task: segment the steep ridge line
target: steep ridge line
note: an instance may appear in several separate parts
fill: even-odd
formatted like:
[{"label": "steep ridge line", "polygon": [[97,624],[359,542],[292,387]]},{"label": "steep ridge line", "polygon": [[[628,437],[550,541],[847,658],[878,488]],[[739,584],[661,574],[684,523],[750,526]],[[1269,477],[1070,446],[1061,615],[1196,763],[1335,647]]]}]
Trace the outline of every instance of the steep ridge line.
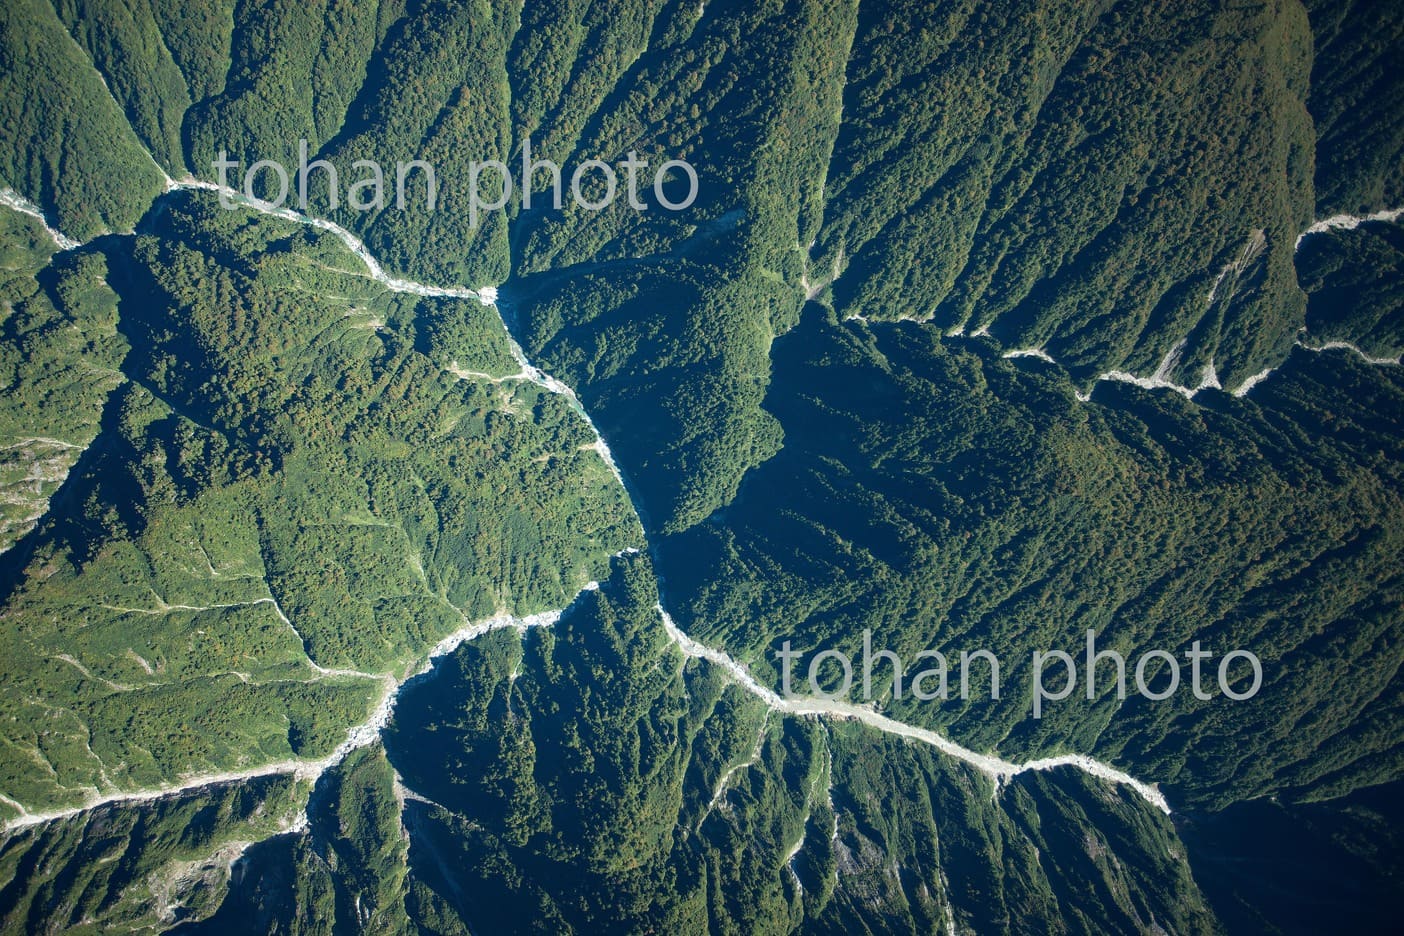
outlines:
[{"label": "steep ridge line", "polygon": [[[761,685],[725,651],[715,650],[687,637],[659,601],[657,608],[668,634],[689,657],[701,658],[723,668],[770,708],[799,716],[825,716],[856,719],[883,732],[926,742],[951,757],[970,764],[995,781],[995,791],[1005,780],[1030,770],[1047,770],[1069,765],[1113,783],[1124,783],[1155,807],[1170,815],[1170,805],[1156,787],[1085,755],[1061,755],[1020,764],[973,751],[925,728],[912,727],[863,707],[817,699],[785,699]],[[639,515],[639,508],[602,434],[570,386],[529,362],[496,305],[497,286],[477,289],[451,288],[389,278],[357,237],[339,224],[239,198],[251,208],[335,233],[361,258],[373,278],[397,291],[426,296],[471,296],[496,310],[523,376],[553,393],[562,394],[595,433],[595,448],[628,495],[630,504]],[[202,188],[237,196],[237,192],[208,182],[193,181],[172,183],[174,188]]]},{"label": "steep ridge line", "polygon": [[[22,813],[5,823],[3,830],[6,835],[19,829],[81,814],[105,805],[148,802],[218,784],[278,775],[291,775],[314,784],[328,770],[336,766],[354,751],[372,744],[388,724],[401,693],[432,673],[438,662],[462,644],[496,630],[511,628],[523,633],[531,628],[551,626],[559,620],[564,610],[553,610],[523,617],[501,614],[485,620],[468,624],[439,641],[425,656],[423,664],[410,676],[397,680],[389,673],[378,676],[386,688],[367,721],[351,727],[345,739],[329,754],[316,760],[291,759],[269,763],[243,770],[216,772],[194,776],[180,783],[154,788],[94,796],[80,806],[44,812],[31,812],[11,797],[0,793],[0,800]],[[586,584],[573,600],[600,587],[597,581]]]},{"label": "steep ridge line", "polygon": [[[926,728],[915,727],[861,706],[819,697],[782,697],[764,686],[730,655],[690,639],[659,602],[657,609],[669,637],[689,656],[717,664],[770,709],[795,716],[833,717],[859,721],[882,732],[920,741],[974,767],[995,782],[995,791],[1019,773],[1072,766],[1110,783],[1124,784],[1168,815],[1171,807],[1156,787],[1086,755],[1056,755],[1019,764],[966,748]],[[438,642],[417,674],[398,682],[386,673],[386,690],[369,719],[355,727],[330,755],[316,761],[281,761],[246,770],[197,776],[181,784],[92,798],[79,807],[33,814],[12,798],[0,793],[0,799],[22,812],[4,826],[6,832],[90,811],[105,804],[148,801],[217,783],[288,773],[314,781],[356,749],[372,744],[389,721],[401,689],[432,670],[435,661],[464,642],[505,626],[520,630],[556,623],[561,611],[519,618],[502,616],[467,626]],[[595,448],[621,485],[624,479],[607,443],[572,389],[528,361],[497,306],[497,286],[433,286],[388,275],[360,238],[338,224],[249,198],[231,188],[189,177],[179,181],[166,177],[166,191],[211,191],[252,210],[335,234],[365,265],[369,277],[392,291],[424,296],[475,299],[497,312],[520,371],[517,375],[567,399],[595,434]],[[1219,386],[1211,362],[1197,387],[1176,386],[1166,377],[1180,345],[1170,350],[1153,377],[1139,377],[1116,369],[1098,376],[1098,380],[1116,380],[1152,389],[1172,389],[1190,399],[1201,390]],[[1366,222],[1396,222],[1404,217],[1404,209],[1390,209],[1363,216],[1337,215],[1317,221],[1296,238],[1297,249],[1307,237],[1333,230],[1351,230]],[[52,227],[40,209],[10,189],[2,189],[0,204],[39,221],[61,252],[83,246]],[[1400,365],[1400,358],[1376,358],[1346,341],[1331,341],[1314,348],[1299,341],[1296,346],[1315,352],[1345,349],[1376,365]],[[1005,359],[1029,356],[1056,363],[1041,347],[1004,352]],[[1246,379],[1232,394],[1239,398],[1272,373],[1272,367]],[[1079,400],[1090,400],[1091,394],[1076,394]],[[631,490],[629,504],[639,512]],[[591,581],[583,591],[599,587]]]},{"label": "steep ridge line", "polygon": [[[1004,780],[1023,772],[1071,766],[1113,783],[1126,784],[1155,807],[1169,814],[1168,803],[1156,787],[1085,755],[1067,755],[1033,760],[1021,765],[969,750],[933,731],[909,725],[857,706],[813,700],[783,699],[751,677],[744,667],[725,652],[701,645],[678,628],[659,602],[658,609],[668,635],[687,655],[717,664],[737,679],[738,683],[773,709],[792,714],[859,720],[879,730],[930,744],[947,755],[970,764],[995,781],[996,794]],[[232,189],[192,178],[179,181],[167,179],[167,192],[187,189],[219,192],[255,211],[325,230],[339,237],[365,264],[370,276],[393,291],[419,295],[473,298],[496,311],[517,363],[532,382],[566,397],[595,434],[600,455],[623,486],[635,512],[643,523],[639,506],[622,475],[602,435],[572,389],[529,362],[497,306],[497,288],[491,284],[475,290],[464,287],[437,287],[388,276],[360,239],[340,225],[256,200],[248,200]],[[347,750],[370,743],[386,722],[382,721],[365,739]],[[387,721],[395,693],[388,692],[389,708],[382,702]],[[353,730],[353,737],[376,720],[372,720]]]},{"label": "steep ridge line", "polygon": [[617,480],[623,483],[622,475],[599,430],[570,387],[531,364],[510,330],[496,305],[498,297],[496,285],[486,285],[475,289],[464,287],[438,287],[390,276],[356,235],[336,223],[246,197],[232,188],[189,177],[178,181],[166,178],[167,191],[194,190],[212,191],[247,208],[297,223],[305,224],[334,234],[365,264],[369,277],[392,291],[430,297],[475,299],[497,313],[512,354],[520,369],[518,373],[491,380],[524,379],[568,400],[575,411],[586,421],[596,438],[595,449]]},{"label": "steep ridge line", "polygon": [[[496,309],[497,287],[491,284],[474,289],[463,287],[438,287],[389,276],[358,236],[338,224],[247,197],[235,189],[188,176],[178,181],[165,175],[166,193],[179,190],[209,190],[252,210],[333,233],[366,264],[369,276],[392,291],[433,297],[472,298]],[[1175,384],[1168,376],[1184,340],[1170,350],[1152,377],[1140,377],[1127,371],[1113,370],[1098,375],[1094,382],[1108,381],[1128,383],[1150,390],[1167,388],[1192,400],[1203,389],[1222,389],[1212,360],[1204,369],[1199,383],[1193,387]],[[521,373],[503,379],[521,377],[568,398],[595,432],[599,442],[596,449],[619,481],[624,482],[620,471],[592,420],[570,387],[530,365],[510,329],[506,329],[513,356],[522,367]],[[1333,230],[1352,230],[1367,222],[1397,223],[1404,218],[1404,208],[1380,210],[1368,215],[1336,215],[1315,222],[1299,235],[1294,244],[1294,253],[1307,237]],[[11,189],[0,190],[0,204],[38,219],[61,250],[71,250],[83,246],[49,225],[41,210]],[[1226,274],[1239,270],[1263,245],[1263,231],[1256,231],[1240,258],[1227,264],[1213,283],[1206,301],[1212,303]],[[1370,364],[1399,365],[1402,358],[1376,358],[1346,341],[1329,341],[1319,347],[1297,342],[1296,346],[1312,352],[1340,349],[1352,350]],[[1230,393],[1240,399],[1277,369],[1268,367],[1246,379]],[[1003,358],[1033,357],[1052,364],[1058,362],[1042,348],[1025,348],[1003,352]],[[1086,392],[1073,391],[1079,402],[1091,402],[1091,389]],[[949,331],[949,337],[964,337],[964,325]],[[988,325],[972,333],[970,337],[988,337]],[[870,323],[865,316],[854,314],[844,320]],[[905,317],[897,321],[919,321]]]}]

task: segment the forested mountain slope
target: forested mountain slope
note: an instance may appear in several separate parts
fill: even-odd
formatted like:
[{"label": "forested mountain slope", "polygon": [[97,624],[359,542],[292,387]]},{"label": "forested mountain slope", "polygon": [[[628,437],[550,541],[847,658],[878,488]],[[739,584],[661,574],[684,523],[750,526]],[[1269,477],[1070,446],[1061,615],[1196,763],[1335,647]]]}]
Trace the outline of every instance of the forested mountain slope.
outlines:
[{"label": "forested mountain slope", "polygon": [[[824,2],[820,0],[595,2],[17,0],[0,9],[0,362],[0,814],[0,925],[9,930],[482,932],[504,930],[1210,932],[1251,922],[1292,929],[1255,877],[1202,889],[1206,848],[1266,796],[1339,829],[1344,853],[1377,847],[1348,798],[1400,777],[1404,382],[1400,247],[1403,20],[1388,3]],[[892,700],[880,674],[875,717],[799,714],[772,703],[780,643],[860,653],[864,628],[887,650],[990,649],[1003,661],[1004,699]],[[1253,700],[1072,696],[1029,713],[1031,652],[1080,649],[1087,629],[1132,661],[1146,649],[1252,649],[1265,673]],[[628,156],[695,166],[697,201],[676,212],[643,185],[644,209],[585,210],[568,198],[571,167]],[[298,166],[303,144],[343,171],[339,204],[319,171],[301,216],[221,203],[215,158]],[[512,193],[501,212],[476,213],[468,189],[475,161],[518,163],[530,152],[566,167],[566,207]],[[421,169],[405,206],[359,211],[345,197],[354,161],[432,163],[439,185],[431,211]],[[1160,788],[1171,808],[1076,766],[993,776],[974,760],[987,753],[1018,762],[1074,753]],[[948,750],[879,725],[935,730],[969,751]]]},{"label": "forested mountain slope", "polygon": [[517,367],[496,314],[476,301],[392,294],[358,270],[360,263],[336,238],[300,225],[222,209],[202,192],[170,199],[146,232],[83,259],[108,262],[117,299],[123,382],[102,403],[100,435],[78,461],[38,527],[5,555],[7,679],[0,698],[8,733],[0,771],[6,795],[34,810],[294,758],[312,761],[329,753],[385,692],[382,674],[403,673],[443,636],[504,611],[526,613],[564,607],[612,553],[639,540],[625,496],[592,446],[593,434],[561,397],[513,375]]},{"label": "forested mountain slope", "polygon": [[[1307,12],[1287,0],[1250,6],[1020,3],[994,11],[972,3],[754,4],[528,4],[261,4],[174,10],[165,4],[27,3],[8,9],[0,48],[64,115],[35,112],[18,83],[4,105],[19,115],[0,175],[74,236],[131,228],[161,184],[145,148],[168,175],[212,177],[220,150],[245,167],[262,158],[298,166],[298,141],[344,168],[355,159],[432,162],[442,186],[436,210],[331,211],[323,174],[314,172],[309,207],[358,231],[388,268],[430,282],[507,285],[528,350],[576,385],[608,430],[633,425],[625,450],[656,527],[679,530],[731,497],[741,472],[775,452],[780,433],[761,407],[769,341],[794,325],[805,293],[823,289],[846,314],[928,320],[947,331],[988,331],[1007,347],[1043,347],[1083,382],[1108,371],[1152,372],[1180,342],[1169,377],[1194,387],[1209,367],[1230,390],[1287,355],[1306,308],[1291,265],[1295,238],[1319,213],[1394,208],[1401,120],[1386,87],[1401,25],[1385,4]],[[471,226],[468,163],[496,157],[514,166],[528,137],[534,154],[570,168],[589,158],[688,159],[699,171],[698,202],[686,213],[650,210],[540,209],[493,214]],[[1247,249],[1252,258],[1225,289],[1213,285]],[[92,166],[54,151],[59,146],[110,157]],[[712,414],[704,434],[685,415],[700,405]]]},{"label": "forested mountain slope", "polygon": [[[177,931],[223,932],[361,929],[376,932],[802,931],[978,929],[1213,931],[1214,924],[1167,818],[1128,792],[1107,791],[1072,771],[1028,775],[991,800],[979,776],[917,744],[884,738],[862,727],[772,716],[709,664],[687,663],[662,635],[646,560],[621,559],[609,581],[548,630],[533,631],[525,643],[504,632],[462,646],[432,678],[404,695],[383,747],[358,752],[323,779],[312,801],[308,831],[274,836],[246,850],[224,902],[206,921]],[[126,807],[100,822],[71,820],[15,837],[0,859],[21,868],[9,887],[16,903],[6,923],[54,926],[200,918],[229,877],[229,838],[258,834],[237,806],[221,805],[218,831],[174,832],[182,808]],[[121,866],[84,871],[74,884],[34,869],[32,858],[78,847],[91,855],[118,848],[128,843]],[[193,838],[215,854],[204,863],[188,859]],[[275,810],[277,787],[249,790]],[[189,810],[225,795],[213,790],[190,798]]]}]

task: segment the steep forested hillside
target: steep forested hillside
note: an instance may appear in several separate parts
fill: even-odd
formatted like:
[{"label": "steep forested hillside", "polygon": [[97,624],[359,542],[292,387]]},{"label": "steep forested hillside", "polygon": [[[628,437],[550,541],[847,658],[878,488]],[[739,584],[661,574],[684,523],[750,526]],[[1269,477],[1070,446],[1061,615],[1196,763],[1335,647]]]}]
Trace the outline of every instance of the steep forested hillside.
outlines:
[{"label": "steep forested hillside", "polygon": [[[1214,925],[1168,819],[1128,792],[1108,791],[1068,770],[1021,779],[992,800],[981,778],[918,744],[880,737],[866,728],[771,716],[708,664],[687,664],[661,634],[648,564],[639,558],[620,562],[611,580],[548,630],[535,631],[526,642],[502,633],[462,647],[433,678],[405,694],[384,747],[359,752],[323,780],[313,798],[308,832],[278,835],[245,851],[224,904],[192,932],[295,931],[335,926],[377,932],[594,932],[609,931],[728,932],[976,929],[1212,931]],[[174,805],[161,814],[144,807],[114,811],[112,831],[100,833],[73,820],[11,842],[12,864],[72,842],[89,851],[113,847],[136,813],[150,830],[129,844],[124,867],[103,874],[101,884],[128,893],[126,904],[73,903],[79,892],[30,872],[14,879],[30,922],[61,926],[83,913],[89,921],[128,923],[138,898],[149,891],[147,912],[169,921],[209,914],[208,899],[228,867],[187,861],[164,830],[181,812]],[[225,806],[226,835],[249,834],[243,815]]]},{"label": "steep forested hillside", "polygon": [[[591,445],[593,434],[562,398],[513,375],[516,367],[496,315],[476,301],[392,294],[358,270],[359,262],[336,238],[301,225],[220,209],[212,195],[186,195],[168,202],[147,232],[80,259],[110,266],[119,324],[101,352],[119,358],[126,380],[102,402],[99,438],[83,453],[37,528],[5,555],[8,627],[3,633],[6,679],[0,693],[7,743],[0,764],[0,790],[32,810],[295,757],[314,760],[331,752],[386,692],[381,674],[403,672],[448,633],[503,611],[526,613],[564,606],[612,552],[638,541],[624,495]],[[43,384],[25,380],[14,395],[38,393]]]},{"label": "steep forested hillside", "polygon": [[1404,28],[1404,12],[1386,0],[1361,0],[1349,2],[1310,1],[1305,4],[1310,15],[1313,37],[1313,63],[1308,104],[1315,124],[1317,140],[1315,182],[1318,215],[1324,217],[1340,213],[1363,213],[1404,204],[1404,130],[1400,124],[1397,102],[1404,85],[1399,38]]},{"label": "steep forested hillside", "polygon": [[[1400,478],[1404,377],[1342,352],[1297,354],[1247,401],[1214,391],[1187,402],[1174,394],[1104,382],[1088,404],[1078,401],[1058,366],[999,359],[987,339],[949,349],[928,326],[841,324],[818,310],[773,347],[774,385],[766,404],[785,427],[786,448],[748,478],[725,512],[662,545],[670,602],[690,632],[729,648],[778,689],[776,651],[785,638],[808,655],[833,646],[861,659],[863,630],[909,662],[908,687],[922,650],[993,650],[1002,662],[1003,698],[973,697],[891,705],[891,667],[881,663],[875,695],[904,721],[942,727],[971,746],[1017,757],[1062,750],[1095,751],[1173,786],[1180,801],[1218,801],[1307,786],[1331,792],[1397,775],[1399,739],[1379,727],[1396,719],[1400,697],[1392,646],[1398,631],[1404,478]],[[1095,702],[1077,694],[1031,717],[1031,649],[1063,649],[1082,661],[1088,628],[1132,663],[1152,648],[1180,655],[1197,639],[1216,656],[1245,647],[1261,657],[1266,677],[1261,694],[1244,703],[1177,693],[1171,701],[1116,700],[1114,674],[1105,666]],[[1391,661],[1359,669],[1354,662],[1376,653]]]},{"label": "steep forested hillside", "polygon": [[[441,186],[434,212],[412,186],[409,210],[332,210],[324,173],[313,172],[308,206],[358,231],[389,268],[434,282],[508,285],[529,350],[572,379],[607,428],[644,424],[627,454],[655,527],[682,530],[730,499],[742,472],[777,451],[779,433],[761,406],[769,341],[793,326],[806,293],[827,295],[850,315],[931,321],[945,331],[988,331],[1008,347],[1043,347],[1082,381],[1116,369],[1149,375],[1177,348],[1166,378],[1195,387],[1207,370],[1230,389],[1286,356],[1305,311],[1292,266],[1295,237],[1320,212],[1391,207],[1401,121],[1387,88],[1401,23],[1381,4],[1305,12],[1296,4],[1069,5],[1031,1],[993,10],[971,3],[614,5],[322,4],[280,3],[175,11],[162,4],[21,4],[1,35],[12,59],[68,117],[35,113],[21,85],[10,91],[17,120],[0,178],[48,211],[73,236],[130,228],[160,185],[148,152],[169,175],[211,178],[221,150],[245,167],[262,158],[297,167],[300,141],[347,173],[354,160],[431,162]],[[519,212],[519,198],[473,225],[468,196],[471,162],[500,158],[515,167],[529,139],[532,155],[571,168],[590,158],[688,159],[700,174],[698,202],[683,215],[663,210],[645,185],[646,211],[541,207]],[[701,406],[712,415],[705,433],[688,417]],[[1243,259],[1226,289],[1219,273]]]},{"label": "steep forested hillside", "polygon": [[[13,0],[0,9],[0,641],[0,922],[4,931],[425,932],[1210,932],[1319,928],[1331,904],[1275,896],[1303,877],[1359,871],[1347,921],[1368,925],[1397,890],[1399,819],[1374,788],[1400,781],[1404,592],[1404,449],[1402,16],[1390,2],[771,0],[376,0]],[[990,650],[1002,662],[1002,698],[892,699],[884,665],[873,710],[780,703],[777,648],[861,650],[864,630],[884,650]],[[1262,661],[1262,690],[1247,700],[1076,691],[1031,716],[1032,653],[1082,650],[1087,630],[1132,661],[1147,650],[1250,650]],[[637,195],[591,211],[571,196],[572,169],[629,158],[651,166]],[[223,154],[234,189],[261,159],[290,168],[289,213],[211,190]],[[528,158],[562,166],[565,204],[552,208],[548,171],[504,194],[481,163]],[[388,198],[367,210],[347,196],[359,160],[384,167]],[[1317,864],[1273,866],[1271,841],[1322,851]],[[665,160],[685,160],[698,177],[694,202],[681,172],[650,180]],[[312,173],[303,207],[296,171],[304,156],[336,167]],[[1071,753],[1097,760],[1006,770]],[[414,162],[402,204],[395,169]],[[278,194],[266,171],[249,195]]]},{"label": "steep forested hillside", "polygon": [[54,247],[37,220],[13,211],[0,214],[0,249],[4,252],[2,296],[4,341],[0,348],[5,393],[0,401],[0,545],[7,549],[39,520],[75,462],[97,433],[106,395],[124,378],[118,367],[127,347],[117,332],[116,297],[106,283],[106,260],[96,253],[53,258]]}]

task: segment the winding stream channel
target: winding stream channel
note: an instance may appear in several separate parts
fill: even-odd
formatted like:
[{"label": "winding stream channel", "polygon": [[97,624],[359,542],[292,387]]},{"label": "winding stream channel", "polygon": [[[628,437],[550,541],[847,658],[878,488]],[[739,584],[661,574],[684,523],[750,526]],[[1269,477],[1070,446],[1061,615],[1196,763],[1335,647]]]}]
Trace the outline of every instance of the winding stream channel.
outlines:
[{"label": "winding stream channel", "polygon": [[[1018,763],[967,748],[934,731],[900,722],[871,708],[833,699],[807,696],[783,697],[756,680],[743,665],[724,651],[695,641],[678,627],[660,601],[657,609],[667,634],[685,655],[721,667],[737,684],[765,704],[770,711],[788,715],[858,721],[884,733],[927,744],[992,779],[996,795],[1003,784],[1019,774],[1065,767],[1078,769],[1108,783],[1125,785],[1163,813],[1170,813],[1169,803],[1156,786],[1083,754],[1063,754]],[[330,754],[318,760],[287,760],[246,770],[200,775],[166,787],[96,796],[77,808],[32,813],[1,793],[0,798],[22,812],[6,824],[7,831],[74,815],[104,804],[147,801],[207,785],[276,774],[291,774],[314,781],[356,749],[373,743],[389,721],[402,689],[431,671],[436,661],[462,643],[501,628],[525,629],[554,624],[564,612],[552,611],[523,618],[504,616],[467,624],[432,648],[416,674],[398,682],[389,673],[379,676],[386,688],[368,720],[351,728],[345,740]],[[524,379],[567,399],[596,436],[595,449],[625,490],[636,515],[640,508],[606,442],[572,388],[530,363],[498,308],[496,286],[441,287],[390,276],[357,236],[335,223],[245,198],[233,189],[191,178],[179,181],[167,179],[167,192],[198,189],[223,195],[246,207],[275,217],[312,226],[335,235],[365,264],[367,275],[391,291],[431,297],[474,299],[495,310],[521,372],[503,379]],[[0,204],[38,218],[63,251],[81,246],[48,225],[39,209],[11,191],[0,192]],[[1404,212],[1392,211],[1361,218],[1337,217],[1315,223],[1302,237],[1328,230],[1353,227],[1365,221],[1398,219]],[[1159,372],[1154,379],[1117,374],[1102,377],[1158,387],[1170,384]],[[1040,348],[1008,352],[1005,357],[1036,357],[1051,360]],[[1239,394],[1265,376],[1264,372],[1238,389]],[[1187,395],[1199,388],[1172,388]],[[1347,346],[1333,342],[1317,350]],[[1203,386],[1211,385],[1212,374],[1207,374]],[[599,587],[592,581],[581,592]]]},{"label": "winding stream channel", "polygon": [[[1002,784],[1018,774],[1067,767],[1079,769],[1105,781],[1128,786],[1149,803],[1167,814],[1171,811],[1163,794],[1153,785],[1086,755],[1067,754],[1017,763],[969,749],[936,732],[900,722],[867,707],[842,701],[803,696],[784,698],[757,681],[743,665],[723,650],[705,646],[681,631],[660,602],[657,609],[668,635],[688,657],[705,660],[723,669],[743,688],[763,702],[771,710],[795,716],[824,717],[858,721],[883,732],[929,744],[948,756],[970,765],[993,780],[997,792]],[[621,472],[606,441],[570,386],[531,364],[497,308],[497,289],[491,286],[477,288],[431,286],[387,275],[359,238],[335,223],[250,201],[230,189],[196,180],[168,183],[168,190],[197,189],[221,192],[251,208],[289,220],[309,224],[337,235],[366,265],[369,275],[392,291],[422,295],[474,298],[496,311],[520,370],[519,376],[568,399],[596,436],[595,449],[624,488],[642,526],[639,504]]]}]

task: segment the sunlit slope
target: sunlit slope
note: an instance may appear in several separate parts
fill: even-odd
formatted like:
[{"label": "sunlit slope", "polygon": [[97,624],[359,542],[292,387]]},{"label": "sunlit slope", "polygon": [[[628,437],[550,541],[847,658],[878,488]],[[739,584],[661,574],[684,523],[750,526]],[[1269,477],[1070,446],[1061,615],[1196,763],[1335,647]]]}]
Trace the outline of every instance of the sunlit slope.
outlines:
[{"label": "sunlit slope", "polygon": [[[1307,11],[1283,0],[1258,6],[1020,3],[992,10],[973,3],[789,3],[771,8],[737,2],[520,5],[432,3],[218,5],[199,11],[101,1],[8,9],[5,35],[17,72],[45,88],[46,111],[35,111],[16,85],[0,177],[80,237],[132,225],[160,183],[142,144],[168,174],[214,177],[211,161],[224,149],[244,167],[261,158],[297,167],[299,139],[350,176],[350,162],[427,160],[437,168],[441,195],[432,213],[419,192],[406,210],[359,211],[331,208],[324,174],[314,173],[310,207],[358,231],[391,269],[428,282],[507,285],[527,348],[576,386],[611,434],[634,436],[625,456],[657,529],[682,530],[730,500],[742,473],[775,453],[780,436],[761,406],[770,340],[793,326],[806,293],[875,319],[928,318],[943,331],[986,329],[1007,347],[1041,347],[1083,383],[1114,369],[1147,376],[1169,361],[1166,378],[1191,388],[1210,375],[1230,390],[1286,357],[1306,312],[1291,262],[1295,237],[1322,211],[1390,208],[1402,120],[1387,75],[1401,22],[1377,4]],[[617,165],[631,150],[652,164],[686,158],[699,172],[698,202],[681,214],[664,210],[644,185],[645,210],[586,211],[570,205],[569,173],[589,157]],[[528,137],[534,154],[564,167],[565,210],[509,208],[472,223],[467,189],[473,160],[502,159],[516,171]]]},{"label": "sunlit slope", "polygon": [[[879,736],[862,726],[768,714],[709,663],[684,662],[659,632],[647,563],[636,557],[621,563],[611,580],[550,631],[534,632],[524,647],[507,636],[463,649],[437,680],[406,699],[386,749],[408,786],[432,801],[406,807],[423,864],[410,866],[472,924],[503,931],[526,931],[537,924],[511,908],[525,906],[557,928],[585,933],[613,928],[679,931],[939,931],[1025,927],[1061,931],[1064,920],[1083,919],[1092,931],[1126,928],[1153,917],[1178,931],[1202,931],[1212,926],[1164,816],[1125,790],[1103,788],[1065,772],[1022,778],[993,798],[988,779],[918,743]],[[429,737],[446,739],[445,748],[429,752]]]},{"label": "sunlit slope", "polygon": [[125,341],[117,334],[116,296],[106,284],[106,261],[99,255],[63,256],[49,264],[55,248],[37,220],[6,210],[0,216],[4,318],[0,322],[5,339],[0,346],[0,372],[4,390],[0,397],[0,549],[8,548],[47,512],[50,497],[57,491],[78,458],[97,433],[105,398],[124,378],[117,368],[126,351]]},{"label": "sunlit slope", "polygon": [[[1025,692],[1032,649],[1078,649],[1088,626],[1118,650],[1248,647],[1262,656],[1268,680],[1253,702],[1066,700],[1033,724],[1021,694],[996,703],[891,706],[889,714],[1005,756],[1088,751],[1164,785],[1177,813],[1267,793],[1322,798],[1398,776],[1401,376],[1366,359],[1398,355],[1396,229],[1375,224],[1296,241],[1322,215],[1397,207],[1401,114],[1391,69],[1401,21],[1380,5],[957,3],[379,3],[23,2],[0,11],[0,179],[73,239],[132,231],[53,258],[28,219],[6,221],[5,322],[12,378],[3,408],[6,524],[39,523],[4,555],[0,781],[7,815],[217,776],[225,782],[152,803],[113,805],[11,837],[0,855],[8,927],[163,924],[213,915],[212,927],[473,928],[844,929],[1212,930],[1169,821],[1129,791],[1065,771],[1019,776],[993,800],[989,778],[926,747],[856,725],[770,714],[709,663],[687,662],[666,641],[646,560],[630,557],[554,631],[471,643],[399,710],[384,753],[372,745],[325,774],[312,803],[310,827],[253,846],[228,891],[229,860],[295,820],[306,785],[231,776],[326,756],[442,635],[499,611],[561,607],[624,546],[645,546],[623,493],[565,399],[523,379],[494,313],[476,302],[387,293],[336,238],[180,193],[155,203],[166,175],[212,178],[215,155],[298,164],[298,140],[334,162],[432,160],[442,182],[438,210],[333,211],[320,174],[308,208],[359,233],[391,272],[441,286],[501,285],[502,308],[532,360],[573,386],[618,453],[668,578],[666,600],[685,629],[769,677],[778,640],[853,649],[863,626],[907,657],[928,646],[998,650],[1008,687]],[[590,158],[688,159],[699,171],[698,201],[688,211],[642,210],[518,209],[473,225],[465,188],[472,160],[518,161],[526,141],[567,170]],[[1190,400],[1093,381],[1111,371],[1212,388]]]},{"label": "sunlit slope", "polygon": [[[1226,9],[1204,2],[1165,7],[1111,4],[1094,12],[1019,4],[994,14],[973,6],[939,11],[912,2],[874,14],[860,31],[845,93],[846,117],[833,158],[826,222],[814,254],[821,269],[842,251],[845,274],[835,287],[835,301],[846,310],[884,318],[929,318],[942,329],[987,330],[1011,347],[1043,346],[1079,374],[1150,365],[1195,328],[1186,367],[1213,362],[1231,385],[1280,355],[1302,312],[1290,265],[1294,234],[1311,219],[1311,124],[1304,105],[1311,46],[1306,19],[1293,3]],[[1209,280],[1256,230],[1265,230],[1269,244],[1260,288],[1213,322],[1203,321]],[[923,29],[935,40],[912,48],[906,37]]]},{"label": "sunlit slope", "polygon": [[[662,632],[646,560],[621,560],[601,591],[587,594],[553,629],[532,630],[525,640],[505,631],[464,645],[402,699],[384,747],[359,751],[325,777],[314,794],[306,831],[273,836],[244,850],[227,891],[225,864],[239,854],[229,841],[255,837],[249,802],[266,796],[267,826],[282,817],[279,790],[252,785],[239,798],[217,788],[162,804],[103,811],[103,825],[72,820],[14,839],[0,858],[21,869],[10,889],[32,926],[65,924],[79,914],[96,925],[205,921],[196,932],[287,930],[322,924],[375,932],[597,932],[608,929],[714,932],[953,931],[1125,932],[1153,928],[1192,933],[1216,931],[1168,818],[1126,790],[1108,789],[1067,770],[1022,777],[994,797],[986,778],[919,743],[879,736],[864,726],[769,714],[711,664],[684,661]],[[168,826],[207,802],[197,829],[173,842]],[[92,865],[86,857],[129,843],[121,863]]]},{"label": "sunlit slope", "polygon": [[212,914],[224,899],[233,864],[250,844],[289,830],[298,819],[308,789],[290,777],[279,776],[193,790],[182,796],[145,803],[104,806],[86,814],[16,833],[0,844],[0,875],[5,881],[0,926],[11,932],[60,931],[70,933],[148,933]]},{"label": "sunlit slope", "polygon": [[43,0],[18,0],[0,9],[0,68],[5,76],[0,96],[0,188],[13,189],[43,209],[65,234],[80,241],[108,231],[130,231],[162,188],[162,171],[153,163],[105,81],[57,17],[53,7]]},{"label": "sunlit slope", "polygon": [[106,258],[118,306],[123,383],[105,402],[98,437],[79,460],[40,526],[2,558],[6,588],[4,715],[7,739],[0,790],[32,810],[128,789],[167,785],[180,778],[327,754],[386,691],[381,673],[401,672],[447,633],[500,612],[559,608],[599,572],[605,556],[638,540],[625,496],[592,446],[593,434],[562,398],[523,380],[494,380],[517,370],[495,312],[475,302],[388,294],[335,238],[300,225],[220,209],[209,195],[166,203],[150,234],[113,243]]}]

